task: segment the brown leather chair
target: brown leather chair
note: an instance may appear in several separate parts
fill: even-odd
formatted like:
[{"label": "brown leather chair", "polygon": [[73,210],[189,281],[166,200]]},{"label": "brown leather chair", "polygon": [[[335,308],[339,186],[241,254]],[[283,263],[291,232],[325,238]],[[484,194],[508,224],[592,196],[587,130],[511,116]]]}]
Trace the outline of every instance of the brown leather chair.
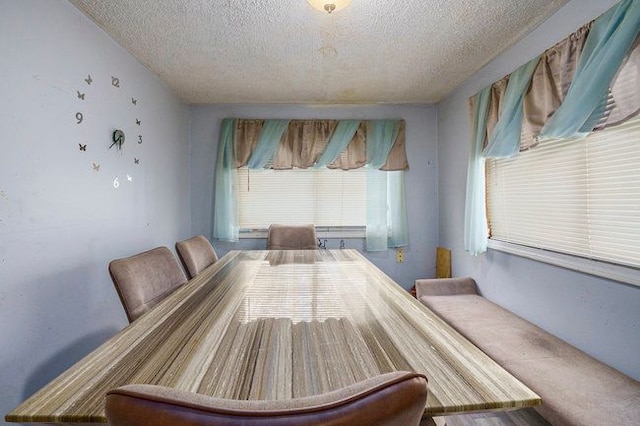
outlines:
[{"label": "brown leather chair", "polygon": [[205,236],[199,235],[186,240],[180,241],[175,244],[176,251],[187,273],[189,279],[193,278],[206,268],[218,260],[217,255],[213,247]]},{"label": "brown leather chair", "polygon": [[317,249],[317,239],[314,224],[304,225],[291,225],[271,224],[268,231],[267,249],[272,250],[308,250]]},{"label": "brown leather chair", "polygon": [[403,426],[418,425],[424,412],[427,395],[427,378],[422,374],[410,372],[393,372],[374,377],[335,391],[313,396],[289,400],[232,400],[216,398],[181,390],[153,385],[129,385],[107,392],[105,410],[109,426],[153,426],[246,425],[274,426],[301,425],[310,426],[317,425],[340,426],[354,425]]},{"label": "brown leather chair", "polygon": [[187,280],[177,260],[171,251],[166,247],[158,247],[151,250],[126,258],[114,260],[109,264],[109,271],[129,321],[132,322],[161,301]]}]

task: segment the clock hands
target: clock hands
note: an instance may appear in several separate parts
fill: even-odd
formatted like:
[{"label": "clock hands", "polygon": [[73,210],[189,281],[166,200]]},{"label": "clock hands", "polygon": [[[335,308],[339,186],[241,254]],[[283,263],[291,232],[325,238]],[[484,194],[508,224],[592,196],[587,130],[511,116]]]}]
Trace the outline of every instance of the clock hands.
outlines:
[{"label": "clock hands", "polygon": [[118,129],[113,132],[113,139],[112,137],[113,142],[110,146],[109,149],[115,145],[117,145],[118,149],[122,149],[122,145],[123,145],[125,140],[125,136],[123,131]]}]

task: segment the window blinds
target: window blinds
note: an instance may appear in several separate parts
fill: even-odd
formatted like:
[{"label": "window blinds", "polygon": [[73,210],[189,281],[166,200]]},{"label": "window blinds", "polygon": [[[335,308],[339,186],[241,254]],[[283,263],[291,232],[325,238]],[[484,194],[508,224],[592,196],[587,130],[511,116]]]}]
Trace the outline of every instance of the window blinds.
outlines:
[{"label": "window blinds", "polygon": [[265,229],[272,223],[301,224],[313,223],[319,227],[349,227],[366,226],[366,206],[367,168],[362,168],[345,171],[322,168],[316,169],[294,169],[284,172],[270,169],[260,170],[252,170],[242,167],[238,171],[239,228],[244,229]]},{"label": "window blinds", "polygon": [[623,124],[593,133],[585,139],[548,140],[540,143],[536,148],[521,152],[519,156],[508,159],[486,160],[487,186],[487,212],[491,238],[504,241],[640,268],[640,117],[637,116]]}]

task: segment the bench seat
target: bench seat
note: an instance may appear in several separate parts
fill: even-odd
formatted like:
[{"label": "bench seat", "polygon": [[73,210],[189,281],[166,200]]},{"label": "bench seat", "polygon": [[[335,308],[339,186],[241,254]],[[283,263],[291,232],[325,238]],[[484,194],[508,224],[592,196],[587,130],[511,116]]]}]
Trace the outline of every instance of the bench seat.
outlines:
[{"label": "bench seat", "polygon": [[418,299],[499,364],[540,396],[544,403],[534,409],[554,426],[571,425],[640,425],[640,383],[597,360],[580,350],[479,295],[474,281],[470,278],[458,279],[442,279],[416,280],[416,291]]}]

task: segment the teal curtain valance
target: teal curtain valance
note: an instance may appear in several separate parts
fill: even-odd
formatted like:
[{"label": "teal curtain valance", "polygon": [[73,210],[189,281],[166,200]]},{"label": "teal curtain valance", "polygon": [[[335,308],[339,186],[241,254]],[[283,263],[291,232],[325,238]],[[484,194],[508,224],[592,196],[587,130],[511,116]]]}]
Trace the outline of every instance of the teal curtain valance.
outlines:
[{"label": "teal curtain valance", "polygon": [[612,82],[640,31],[640,0],[624,0],[594,21],[581,54],[576,71],[565,99],[541,130],[540,138],[583,137],[590,133],[605,113],[609,92]]},{"label": "teal curtain valance", "polygon": [[[520,137],[522,129],[523,111],[523,106],[526,90],[530,83],[531,78],[540,58],[535,58],[524,65],[510,75],[507,86],[506,91],[502,100],[502,110],[499,120],[492,133],[487,146],[481,154],[487,158],[510,157],[518,153],[520,149]],[[484,102],[488,102],[487,98]]]},{"label": "teal curtain valance", "polygon": [[247,166],[251,169],[258,169],[263,168],[270,162],[271,162],[277,150],[283,136],[288,127],[289,120],[265,120],[264,124],[262,127],[256,147],[248,161]]},{"label": "teal curtain valance", "polygon": [[[246,166],[252,169],[268,168],[281,169],[320,167],[337,168],[346,170],[363,167],[369,165],[387,171],[409,169],[405,147],[405,120],[281,120],[229,119],[235,121],[235,163],[237,168]],[[382,135],[383,131],[386,145],[381,145]]]},{"label": "teal curtain valance", "polygon": [[338,122],[328,143],[326,148],[319,159],[315,163],[315,167],[324,167],[336,161],[340,155],[347,147],[354,137],[360,125],[360,122],[356,120],[342,120]]}]

